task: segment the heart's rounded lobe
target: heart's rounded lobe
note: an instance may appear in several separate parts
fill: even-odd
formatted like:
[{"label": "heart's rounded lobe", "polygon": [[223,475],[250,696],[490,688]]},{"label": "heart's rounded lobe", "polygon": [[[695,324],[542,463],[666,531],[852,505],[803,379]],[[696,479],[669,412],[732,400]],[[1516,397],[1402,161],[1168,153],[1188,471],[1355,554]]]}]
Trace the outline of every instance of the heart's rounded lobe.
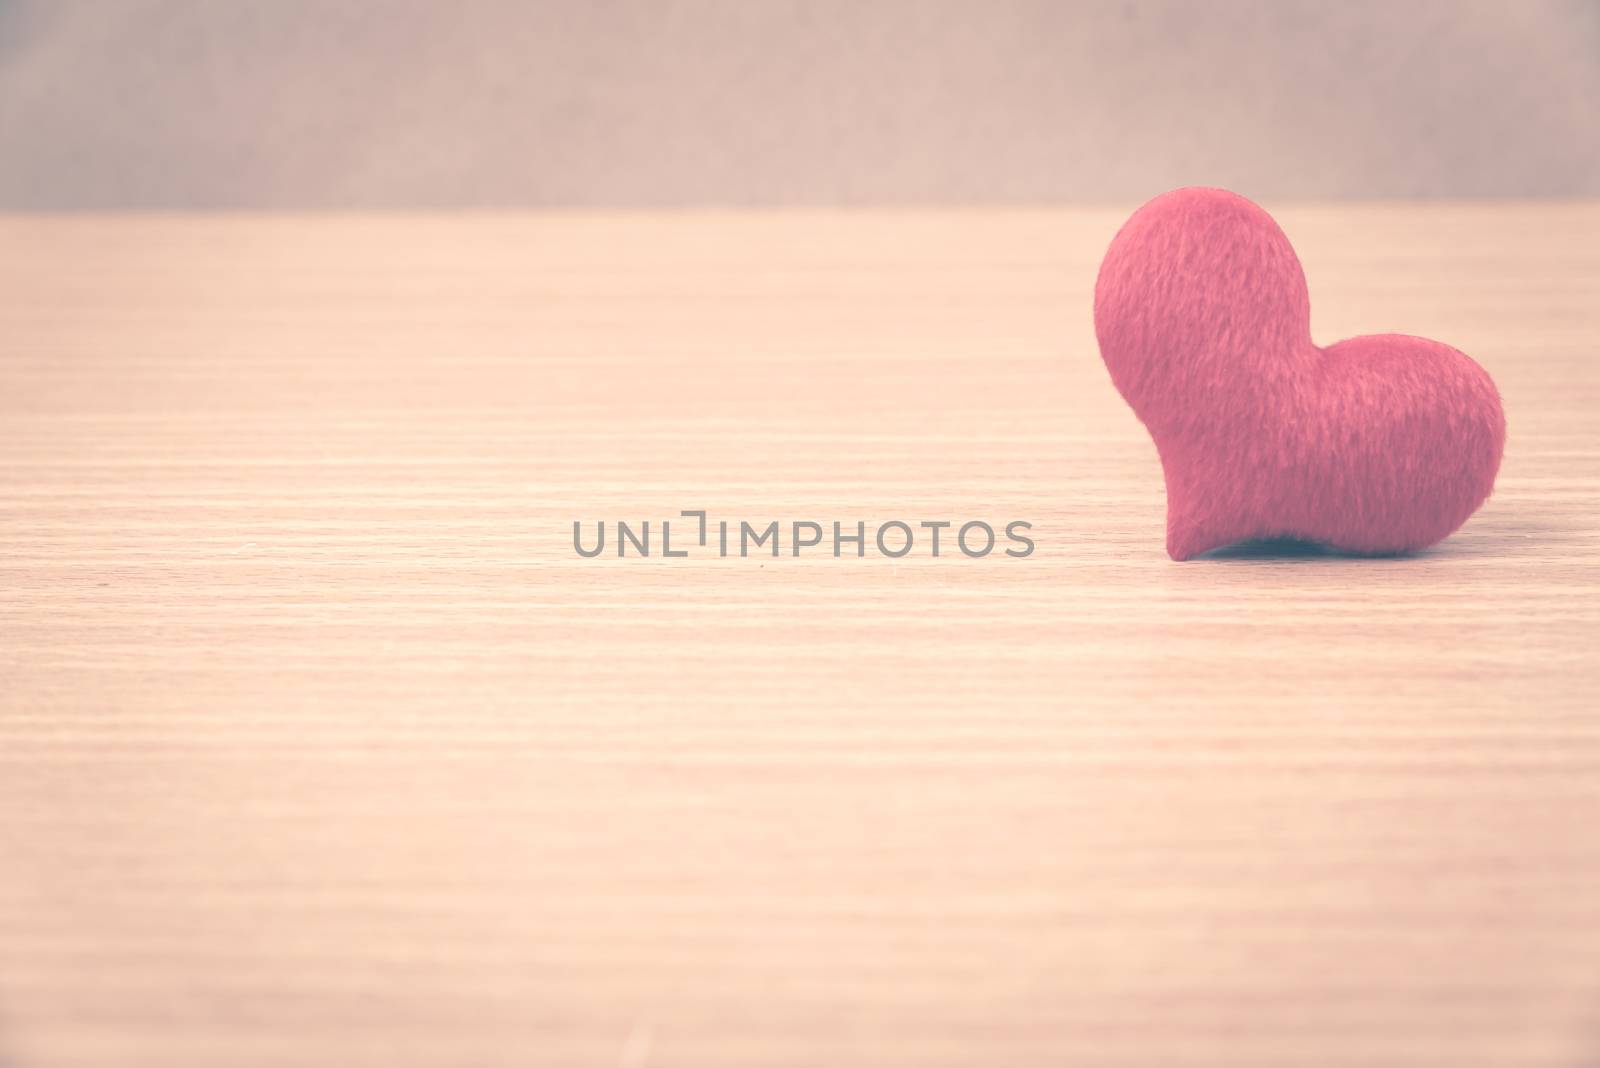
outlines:
[{"label": "heart's rounded lobe", "polygon": [[1308,294],[1302,269],[1284,233],[1260,207],[1224,190],[1193,188],[1166,193],[1141,207],[1115,236],[1102,264],[1095,292],[1095,325],[1102,355],[1116,386],[1152,434],[1163,464],[1168,496],[1168,551],[1180,560],[1238,541],[1288,536],[1359,554],[1390,554],[1429,546],[1458,528],[1489,495],[1502,455],[1505,419],[1490,377],[1466,355],[1436,342],[1396,334],[1354,338],[1321,350],[1310,339]]}]

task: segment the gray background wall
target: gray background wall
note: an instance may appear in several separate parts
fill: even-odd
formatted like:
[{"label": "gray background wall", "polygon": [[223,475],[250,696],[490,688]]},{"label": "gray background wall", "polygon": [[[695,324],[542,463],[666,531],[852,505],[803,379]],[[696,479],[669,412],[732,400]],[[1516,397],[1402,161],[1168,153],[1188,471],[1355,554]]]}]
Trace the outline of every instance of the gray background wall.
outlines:
[{"label": "gray background wall", "polygon": [[1138,198],[1177,184],[1210,183],[1268,197],[1600,195],[1600,4],[1592,0],[1525,2],[1201,2],[1053,3],[1034,0],[558,0],[543,2],[352,0],[0,0],[0,210],[113,207],[399,207],[1016,201]]}]

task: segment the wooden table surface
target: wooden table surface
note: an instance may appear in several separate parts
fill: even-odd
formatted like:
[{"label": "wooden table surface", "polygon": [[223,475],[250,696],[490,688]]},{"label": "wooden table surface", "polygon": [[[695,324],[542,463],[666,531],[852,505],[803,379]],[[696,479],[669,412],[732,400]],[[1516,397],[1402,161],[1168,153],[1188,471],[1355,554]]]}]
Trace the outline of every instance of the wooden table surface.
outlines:
[{"label": "wooden table surface", "polygon": [[[1256,551],[1177,565],[1163,555],[1163,494],[1154,447],[1111,386],[1094,346],[1089,297],[1100,253],[1130,209],[346,217],[7,217],[0,222],[0,1056],[4,1066],[1285,1065],[1594,1066],[1600,1047],[1600,203],[1271,205],[1307,263],[1318,340],[1386,330],[1432,335],[1474,355],[1500,383],[1511,429],[1496,495],[1462,531],[1429,553],[1387,561]],[[788,555],[578,558],[571,522],[675,520],[687,509],[719,521],[1031,521],[1032,557]]]}]

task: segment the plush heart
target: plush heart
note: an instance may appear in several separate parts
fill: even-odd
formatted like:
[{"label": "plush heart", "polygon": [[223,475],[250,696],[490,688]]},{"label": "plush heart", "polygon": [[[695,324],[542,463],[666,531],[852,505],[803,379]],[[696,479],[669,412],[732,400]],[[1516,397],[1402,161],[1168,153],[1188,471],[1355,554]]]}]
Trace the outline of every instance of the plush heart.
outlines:
[{"label": "plush heart", "polygon": [[1101,266],[1095,292],[1095,325],[1102,356],[1118,389],[1150,431],[1164,467],[1168,502],[1167,552],[1178,561],[1242,540],[1295,538],[1358,554],[1393,554],[1426,547],[1456,530],[1489,495],[1503,454],[1504,418],[1498,393],[1486,372],[1461,352],[1432,340],[1396,334],[1361,336],[1320,349],[1310,338],[1308,291],[1301,266],[1286,237],[1267,213],[1243,197],[1218,189],[1186,188],[1163,194],[1141,207],[1116,234]]}]

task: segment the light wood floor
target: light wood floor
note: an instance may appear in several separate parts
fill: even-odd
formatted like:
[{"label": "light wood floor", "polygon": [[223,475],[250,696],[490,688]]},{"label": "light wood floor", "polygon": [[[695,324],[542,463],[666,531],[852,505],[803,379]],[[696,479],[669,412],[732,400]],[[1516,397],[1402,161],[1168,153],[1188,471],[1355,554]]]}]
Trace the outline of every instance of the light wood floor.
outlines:
[{"label": "light wood floor", "polygon": [[[1163,555],[1163,487],[1153,447],[1111,386],[1093,344],[1089,297],[1099,256],[1127,209],[291,218],[0,218],[0,1064],[34,1066],[1441,1065],[1586,1067],[1600,1050],[1600,204],[1272,206],[1307,262],[1318,341],[1380,330],[1427,334],[1472,353],[1501,385],[1511,432],[1496,496],[1456,537],[1417,558],[1373,561],[1259,552],[1175,565]],[[571,522],[673,520],[686,508],[733,521],[1031,520],[1033,557],[794,557],[576,558]]]}]

